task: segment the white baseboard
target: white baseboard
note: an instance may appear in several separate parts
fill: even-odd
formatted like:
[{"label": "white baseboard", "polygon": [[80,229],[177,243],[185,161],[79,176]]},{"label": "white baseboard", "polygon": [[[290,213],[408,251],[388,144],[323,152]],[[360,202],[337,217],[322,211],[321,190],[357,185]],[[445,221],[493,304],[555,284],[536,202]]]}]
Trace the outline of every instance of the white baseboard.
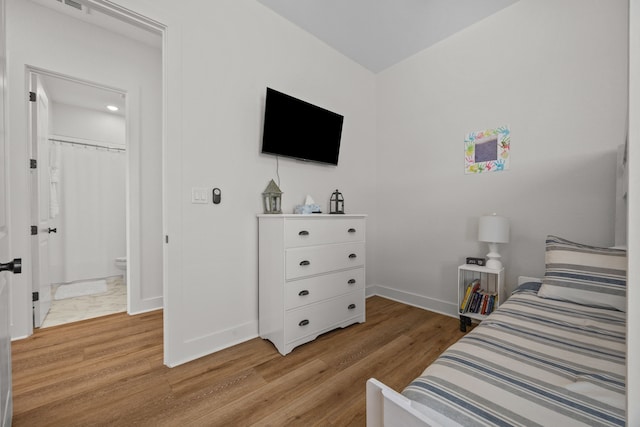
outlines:
[{"label": "white baseboard", "polygon": [[163,310],[165,308],[162,306],[158,306],[160,307],[153,307],[146,309],[134,312],[126,312],[131,316],[138,315],[147,313],[159,310]]},{"label": "white baseboard", "polygon": [[167,353],[167,346],[165,341],[165,347],[164,362],[168,367],[172,368],[208,355],[258,337],[258,319],[231,327],[225,330],[217,331],[213,333],[200,336],[190,337],[180,337],[181,341],[170,346],[171,353]]},{"label": "white baseboard", "polygon": [[135,300],[131,299],[129,301],[128,314],[133,315],[141,314],[160,309],[163,309],[163,296],[144,299],[139,299]]},{"label": "white baseboard", "polygon": [[452,317],[458,317],[458,309],[457,304],[427,297],[420,295],[387,287],[379,285],[371,285],[366,287],[365,293],[367,298],[375,295],[420,308]]}]

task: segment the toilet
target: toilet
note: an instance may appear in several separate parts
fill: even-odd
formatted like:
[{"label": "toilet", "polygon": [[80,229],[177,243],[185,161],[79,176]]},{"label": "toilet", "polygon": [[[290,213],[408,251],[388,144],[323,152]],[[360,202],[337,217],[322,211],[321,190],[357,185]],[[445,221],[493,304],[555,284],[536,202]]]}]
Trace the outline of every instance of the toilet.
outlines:
[{"label": "toilet", "polygon": [[126,283],[127,275],[126,273],[127,261],[126,257],[117,257],[115,260],[115,266],[119,269],[123,271],[123,282]]}]

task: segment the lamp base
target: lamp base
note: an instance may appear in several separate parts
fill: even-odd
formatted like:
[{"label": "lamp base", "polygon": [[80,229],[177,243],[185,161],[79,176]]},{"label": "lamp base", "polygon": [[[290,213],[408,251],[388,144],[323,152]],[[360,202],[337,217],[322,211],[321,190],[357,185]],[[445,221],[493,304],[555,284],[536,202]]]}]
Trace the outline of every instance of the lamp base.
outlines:
[{"label": "lamp base", "polygon": [[485,266],[490,269],[499,270],[503,268],[501,261],[497,259],[488,259]]},{"label": "lamp base", "polygon": [[486,263],[486,267],[490,269],[499,270],[503,268],[502,264],[500,260],[501,256],[498,252],[498,243],[489,243],[489,248],[490,252],[486,255],[488,259]]}]

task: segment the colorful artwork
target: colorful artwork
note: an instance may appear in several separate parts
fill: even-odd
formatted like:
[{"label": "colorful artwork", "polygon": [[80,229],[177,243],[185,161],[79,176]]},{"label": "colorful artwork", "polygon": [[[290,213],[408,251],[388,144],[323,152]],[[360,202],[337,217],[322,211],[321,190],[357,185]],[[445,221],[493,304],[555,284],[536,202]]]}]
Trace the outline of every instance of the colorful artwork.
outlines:
[{"label": "colorful artwork", "polygon": [[468,174],[503,171],[509,169],[510,145],[510,131],[507,125],[506,126],[474,132],[467,134],[464,141],[465,151],[465,173]]}]

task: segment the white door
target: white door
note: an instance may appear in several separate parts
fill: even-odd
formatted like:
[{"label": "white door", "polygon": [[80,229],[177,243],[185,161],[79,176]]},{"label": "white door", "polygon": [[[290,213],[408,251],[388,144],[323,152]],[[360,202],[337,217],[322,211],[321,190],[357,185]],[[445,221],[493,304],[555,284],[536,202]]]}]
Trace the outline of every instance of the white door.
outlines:
[{"label": "white door", "polygon": [[31,159],[35,161],[35,167],[31,167],[31,197],[32,235],[32,254],[32,282],[34,321],[34,327],[40,327],[49,310],[51,303],[51,285],[49,271],[50,264],[49,257],[49,233],[55,231],[49,228],[50,208],[50,194],[49,133],[49,101],[38,74],[31,73],[30,118]]},{"label": "white door", "polygon": [[5,76],[5,35],[4,18],[5,4],[4,0],[0,0],[0,262],[5,263],[1,265],[0,278],[0,426],[7,427],[11,425],[12,413],[11,357],[11,341],[9,307],[9,274],[8,269],[18,273],[19,268],[16,264],[9,262],[9,243],[7,217],[8,205],[6,196],[7,182],[8,147],[6,147],[5,140],[6,129],[4,125],[5,88],[6,81]]},{"label": "white door", "polygon": [[[1,264],[0,279],[0,427],[11,426],[12,408],[11,371],[11,340],[9,306],[9,271],[14,270],[15,263],[9,262],[8,226],[6,222],[7,215],[6,184],[6,155],[8,150],[5,149],[5,130],[3,121],[4,113],[4,86],[0,90],[0,177],[0,260]],[[0,82],[4,82],[3,70],[0,74]]]}]

